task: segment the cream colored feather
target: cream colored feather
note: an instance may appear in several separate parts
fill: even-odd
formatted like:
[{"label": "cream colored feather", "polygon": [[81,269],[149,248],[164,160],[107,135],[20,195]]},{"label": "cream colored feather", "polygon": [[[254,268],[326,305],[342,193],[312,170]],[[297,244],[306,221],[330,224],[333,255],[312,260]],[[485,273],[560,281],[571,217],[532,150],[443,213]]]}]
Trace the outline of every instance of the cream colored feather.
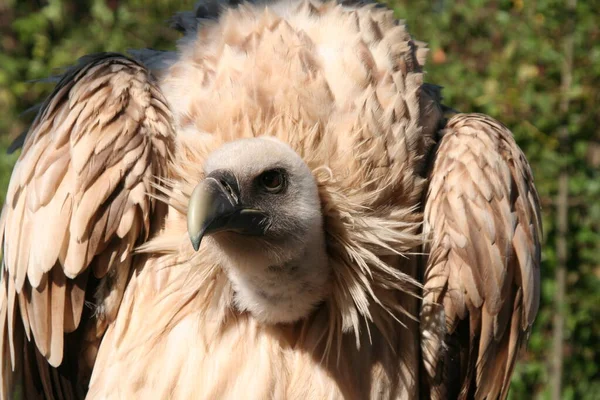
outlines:
[{"label": "cream colored feather", "polygon": [[[528,164],[506,128],[485,116],[464,114],[444,121],[438,88],[423,83],[424,45],[413,40],[391,11],[364,4],[345,5],[285,0],[223,9],[219,19],[201,22],[181,13],[178,25],[187,31],[176,54],[169,54],[163,64],[152,54],[139,53],[160,80],[141,65],[122,56],[108,55],[87,59],[64,76],[36,119],[12,176],[2,220],[4,258],[0,300],[0,400],[21,392],[27,398],[259,398],[321,399],[328,398],[505,398],[517,352],[534,320],[539,296],[539,207]],[[280,144],[264,145],[262,153],[238,139],[272,137],[288,145],[308,171],[318,193],[325,255],[316,257],[310,274],[324,274],[316,303],[297,321],[284,324],[266,322],[252,311],[277,304],[246,304],[232,270],[273,253],[282,261],[290,258],[294,248],[255,248],[245,260],[230,252],[249,250],[243,238],[224,251],[211,238],[195,253],[189,241],[186,222],[190,196],[212,163],[249,171],[273,160],[291,162],[292,157],[277,154]],[[294,215],[300,221],[313,210],[296,209]],[[226,143],[232,152],[220,156]],[[295,293],[294,280],[284,282]],[[296,299],[310,299],[311,291]],[[244,151],[255,158],[246,162]]]}]

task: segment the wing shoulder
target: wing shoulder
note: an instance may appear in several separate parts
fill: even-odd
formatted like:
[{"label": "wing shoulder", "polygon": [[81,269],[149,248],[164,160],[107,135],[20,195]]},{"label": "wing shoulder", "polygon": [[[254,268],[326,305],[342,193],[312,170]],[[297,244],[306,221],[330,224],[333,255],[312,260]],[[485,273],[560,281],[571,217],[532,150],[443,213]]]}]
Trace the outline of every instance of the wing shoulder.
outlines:
[{"label": "wing shoulder", "polygon": [[[425,366],[433,388],[441,396],[449,395],[449,386],[461,382],[455,389],[463,396],[498,398],[506,397],[513,367],[518,351],[533,323],[539,304],[539,280],[541,221],[539,202],[529,164],[507,128],[488,116],[477,114],[459,114],[448,120],[434,158],[424,212],[424,230],[428,237],[428,257],[424,273],[425,298],[422,312],[423,350]],[[458,370],[451,371],[450,362],[461,365]]]}]

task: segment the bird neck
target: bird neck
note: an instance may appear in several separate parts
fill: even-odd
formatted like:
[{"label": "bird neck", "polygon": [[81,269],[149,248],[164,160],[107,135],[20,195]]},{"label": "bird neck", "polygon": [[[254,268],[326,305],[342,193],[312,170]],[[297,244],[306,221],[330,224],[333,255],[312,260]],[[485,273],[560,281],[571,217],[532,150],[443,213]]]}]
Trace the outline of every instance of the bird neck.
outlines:
[{"label": "bird neck", "polygon": [[324,244],[318,243],[308,243],[291,257],[283,260],[279,257],[271,257],[264,255],[258,258],[249,256],[226,261],[225,270],[235,292],[234,303],[239,311],[248,311],[255,318],[261,322],[270,324],[279,323],[289,323],[297,321],[308,316],[327,295],[330,269],[328,263]]}]

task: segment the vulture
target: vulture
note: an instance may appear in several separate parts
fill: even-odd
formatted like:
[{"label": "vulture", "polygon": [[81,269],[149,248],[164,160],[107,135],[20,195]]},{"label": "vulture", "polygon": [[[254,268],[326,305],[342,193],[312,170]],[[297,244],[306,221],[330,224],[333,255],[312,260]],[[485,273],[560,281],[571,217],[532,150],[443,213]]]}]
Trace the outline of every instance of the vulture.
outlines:
[{"label": "vulture", "polygon": [[23,142],[22,150],[12,173],[0,224],[3,257],[0,290],[0,399],[506,399],[519,351],[526,342],[539,306],[541,217],[539,201],[528,162],[507,128],[487,115],[459,113],[441,104],[441,87],[423,82],[427,45],[412,38],[390,9],[363,1],[282,0],[246,2],[211,0],[172,17],[173,26],[183,32],[176,51],[136,50],[129,56],[109,52],[87,56],[65,71],[39,110]]}]

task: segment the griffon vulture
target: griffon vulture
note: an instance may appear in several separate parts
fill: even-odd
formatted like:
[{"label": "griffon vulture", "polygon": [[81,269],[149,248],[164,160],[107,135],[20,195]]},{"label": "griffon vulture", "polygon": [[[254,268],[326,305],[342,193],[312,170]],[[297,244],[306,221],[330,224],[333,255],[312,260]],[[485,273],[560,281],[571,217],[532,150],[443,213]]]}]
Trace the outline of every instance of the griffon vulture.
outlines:
[{"label": "griffon vulture", "polygon": [[539,303],[540,209],[530,167],[508,129],[485,114],[445,114],[438,87],[423,83],[424,44],[412,39],[390,10],[359,2],[341,4],[287,0],[264,4],[204,4],[195,12],[178,14],[173,21],[185,33],[176,52],[138,51],[135,60],[115,53],[87,56],[63,75],[31,126],[11,178],[2,217],[3,259],[0,293],[1,398],[98,399],[330,399],[505,398],[516,359],[535,318]]}]

